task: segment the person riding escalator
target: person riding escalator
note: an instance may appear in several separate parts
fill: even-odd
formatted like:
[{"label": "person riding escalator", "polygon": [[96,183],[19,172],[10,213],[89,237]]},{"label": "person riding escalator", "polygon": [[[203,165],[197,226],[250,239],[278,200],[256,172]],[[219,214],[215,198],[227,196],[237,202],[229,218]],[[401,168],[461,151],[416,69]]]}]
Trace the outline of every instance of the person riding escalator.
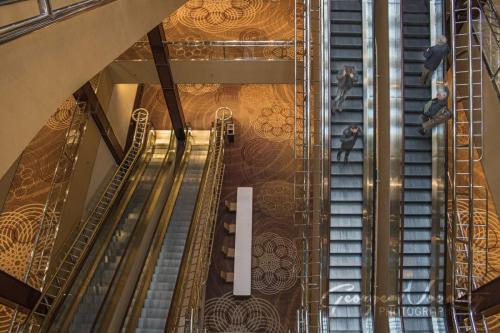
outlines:
[{"label": "person riding escalator", "polygon": [[435,98],[429,101],[424,105],[422,117],[422,124],[420,129],[418,130],[419,134],[424,135],[430,130],[440,124],[444,123],[451,118],[451,114],[448,108],[448,99],[449,91],[446,82],[443,87],[439,89],[437,94]]}]

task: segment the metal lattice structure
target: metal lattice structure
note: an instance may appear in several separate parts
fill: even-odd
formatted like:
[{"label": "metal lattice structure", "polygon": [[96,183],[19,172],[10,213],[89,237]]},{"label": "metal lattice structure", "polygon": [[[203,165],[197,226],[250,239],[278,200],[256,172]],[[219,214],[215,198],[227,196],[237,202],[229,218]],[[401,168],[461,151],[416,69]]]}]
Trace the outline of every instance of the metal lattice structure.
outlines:
[{"label": "metal lattice structure", "polygon": [[92,246],[113,203],[122,188],[141,153],[148,133],[148,111],[144,109],[138,109],[133,112],[133,118],[136,123],[133,142],[130,148],[92,212],[87,219],[83,221],[69,238],[68,242],[64,244],[60,252],[56,256],[54,273],[47,279],[42,288],[42,294],[32,310],[23,322],[13,320],[9,332],[37,332],[47,330],[51,320],[65,296],[67,291],[78,272]]},{"label": "metal lattice structure", "polygon": [[328,92],[323,91],[321,65],[324,50],[322,48],[324,36],[322,19],[327,6],[320,0],[295,1],[295,95],[294,118],[294,159],[295,163],[294,180],[294,203],[295,207],[294,222],[298,230],[297,244],[302,263],[300,276],[301,286],[301,305],[297,312],[297,332],[326,332],[328,328],[328,299],[324,297],[327,286],[324,270],[324,259],[327,249],[324,230],[328,222],[328,216],[325,212],[325,186],[328,182],[324,162],[328,160],[328,154],[324,156],[328,142],[323,111],[329,112],[328,108],[322,107]]},{"label": "metal lattice structure", "polygon": [[451,307],[455,332],[487,332],[486,320],[475,315],[472,306],[472,292],[481,284],[487,269],[488,225],[488,191],[486,185],[474,176],[474,170],[479,167],[483,156],[483,147],[484,121],[482,94],[483,46],[481,28],[483,12],[469,0],[458,7],[453,0],[451,9],[453,96],[453,114],[454,120],[452,137],[451,156],[450,188],[452,192],[451,201],[452,206],[449,215],[448,228],[451,233],[448,237],[449,253],[452,269],[452,294]]}]

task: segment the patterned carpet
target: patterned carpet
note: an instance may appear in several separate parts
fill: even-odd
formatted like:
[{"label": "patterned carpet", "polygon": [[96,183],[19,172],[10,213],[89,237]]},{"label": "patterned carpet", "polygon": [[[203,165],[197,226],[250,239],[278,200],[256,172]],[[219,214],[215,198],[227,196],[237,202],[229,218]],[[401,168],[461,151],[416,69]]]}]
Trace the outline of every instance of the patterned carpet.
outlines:
[{"label": "patterned carpet", "polygon": [[[295,327],[295,313],[300,303],[300,290],[298,286],[298,275],[300,271],[300,263],[295,242],[296,230],[293,224],[293,85],[181,85],[179,89],[187,122],[195,129],[210,129],[217,107],[226,106],[232,110],[236,128],[236,143],[226,145],[225,154],[226,172],[223,185],[221,202],[236,200],[236,186],[249,186],[254,188],[252,272],[252,297],[239,299],[232,296],[232,284],[225,283],[220,277],[220,271],[233,271],[234,260],[226,258],[222,250],[223,244],[234,246],[234,236],[229,236],[223,226],[224,223],[234,223],[235,215],[226,211],[222,203],[220,208],[221,216],[216,226],[214,247],[206,298],[206,311],[205,324],[209,332],[285,332]],[[159,88],[151,86],[145,89],[143,106],[152,110],[165,110],[162,101],[155,97]]]},{"label": "patterned carpet", "polygon": [[[22,155],[15,175],[2,210],[0,214],[0,269],[17,278],[22,280],[27,269],[28,262],[45,205],[53,179],[56,166],[64,143],[67,129],[70,124],[74,103],[71,98],[62,105],[37,134],[25,149]],[[0,305],[0,332],[7,331],[11,316],[11,312],[9,308]],[[28,283],[37,288],[41,287],[41,279],[44,275],[42,270],[30,276]],[[56,182],[65,182],[69,179],[57,179]]]},{"label": "patterned carpet", "polygon": [[[282,40],[290,41],[294,39],[294,19],[295,7],[294,2],[279,0],[188,0],[187,2],[163,21],[167,41],[171,42],[198,41],[257,41]],[[243,47],[231,47],[227,48],[213,47],[205,45],[187,46],[179,44],[169,46],[170,54],[172,59],[221,59],[247,56],[251,54],[256,57],[293,59],[293,48],[263,47],[251,50]],[[118,58],[121,60],[151,59],[152,55],[145,36],[141,41],[133,46]]]},{"label": "patterned carpet", "polygon": [[[480,185],[486,187],[488,202],[476,201],[475,205],[474,222],[479,225],[484,225],[486,218],[488,222],[488,232],[487,243],[484,239],[485,230],[482,226],[475,229],[475,239],[474,243],[475,249],[478,253],[482,253],[487,247],[487,257],[481,254],[476,254],[475,260],[486,266],[476,268],[475,273],[478,287],[483,285],[500,276],[500,220],[497,214],[497,210],[490,191],[487,182],[482,164],[476,163],[474,166],[474,173],[473,177],[476,185]],[[500,333],[500,314],[488,318],[488,327],[491,333]],[[461,112],[457,120],[465,123],[459,126],[465,126],[468,121]],[[476,190],[475,195],[482,198],[485,197],[483,191]],[[451,140],[452,127],[450,122],[449,127],[449,140]],[[467,144],[466,138],[462,138],[460,144]],[[458,157],[463,159],[465,151],[462,151]],[[478,159],[478,151],[474,151],[474,157]],[[457,172],[466,172],[467,170],[458,169]],[[466,205],[462,207],[466,212],[468,210]],[[458,205],[459,210],[464,203]],[[451,161],[451,154],[449,158]]]}]

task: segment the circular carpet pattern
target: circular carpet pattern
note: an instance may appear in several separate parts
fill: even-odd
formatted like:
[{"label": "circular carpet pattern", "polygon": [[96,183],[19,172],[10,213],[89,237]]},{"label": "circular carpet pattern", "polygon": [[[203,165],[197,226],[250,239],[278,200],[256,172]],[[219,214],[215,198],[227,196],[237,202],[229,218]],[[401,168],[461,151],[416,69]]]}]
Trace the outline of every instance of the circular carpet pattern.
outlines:
[{"label": "circular carpet pattern", "polygon": [[282,237],[274,233],[266,232],[255,237],[252,254],[252,286],[260,292],[264,294],[276,294],[282,291],[287,290],[294,286],[297,282],[300,265],[296,247],[290,239]]},{"label": "circular carpet pattern", "polygon": [[215,33],[227,31],[249,24],[254,20],[263,7],[263,0],[191,0],[179,8],[176,13],[179,22],[190,28],[196,28],[208,33]]},{"label": "circular carpet pattern", "polygon": [[207,301],[205,307],[205,327],[208,332],[228,332],[226,333],[247,332],[285,333],[280,323],[280,317],[278,311],[269,301],[251,296],[247,298],[236,298],[229,292],[217,298],[213,298]]}]

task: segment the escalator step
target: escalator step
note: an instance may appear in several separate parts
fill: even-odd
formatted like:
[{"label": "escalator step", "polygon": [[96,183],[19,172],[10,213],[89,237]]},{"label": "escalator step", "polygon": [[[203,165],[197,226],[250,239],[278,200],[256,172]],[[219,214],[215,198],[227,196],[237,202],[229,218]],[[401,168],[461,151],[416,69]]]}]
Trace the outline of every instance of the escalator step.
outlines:
[{"label": "escalator step", "polygon": [[361,242],[351,243],[346,243],[330,242],[330,253],[333,254],[340,253],[340,254],[344,253],[349,254],[361,254],[362,252],[362,247]]},{"label": "escalator step", "polygon": [[361,7],[361,3],[358,1],[332,1],[331,3],[331,7],[332,11],[337,12],[354,12],[359,11],[360,13],[362,9]]},{"label": "escalator step", "polygon": [[[347,125],[354,123],[359,124],[363,123],[363,113],[362,113],[358,111],[353,112],[349,111],[344,111],[340,113],[336,113],[333,118],[334,122],[337,123],[344,123]],[[333,134],[340,135],[341,135],[341,131],[340,133],[335,133]],[[349,95],[348,98],[349,100]]]},{"label": "escalator step", "polygon": [[344,188],[348,189],[357,188],[362,188],[363,184],[362,183],[362,178],[354,176],[343,176],[342,178],[338,177],[333,177],[331,186],[335,188]]},{"label": "escalator step", "polygon": [[357,24],[343,23],[336,23],[332,25],[331,26],[331,32],[332,36],[336,35],[341,34],[345,36],[349,35],[350,36],[361,36],[362,32],[362,28],[361,25]]},{"label": "escalator step", "polygon": [[333,37],[331,44],[332,47],[337,48],[351,49],[352,48],[361,45],[362,41],[361,37],[353,37],[335,36],[337,37]]},{"label": "escalator step", "polygon": [[348,227],[359,228],[363,226],[363,221],[361,216],[343,215],[345,216],[334,216],[330,221],[330,225],[332,228],[339,227]]},{"label": "escalator step", "polygon": [[340,215],[341,214],[362,214],[363,208],[363,204],[361,203],[345,202],[334,202],[330,204],[330,211],[334,214]]},{"label": "escalator step", "polygon": [[357,318],[348,319],[336,318],[335,320],[331,320],[330,323],[330,330],[334,330],[337,332],[361,332],[361,320]]},{"label": "escalator step", "polygon": [[405,203],[404,206],[404,214],[407,215],[431,215],[432,213],[432,206],[428,203],[423,202],[423,203],[419,202],[417,203]]},{"label": "escalator step", "polygon": [[[343,280],[339,279],[341,280],[330,280],[329,283],[329,292],[338,291],[342,292],[342,291],[346,292],[348,291],[357,292],[357,293],[361,292],[361,284],[360,280]],[[344,313],[343,316],[347,316]],[[356,312],[359,313],[359,311]]]},{"label": "escalator step", "polygon": [[[343,201],[356,202],[362,202],[363,198],[362,190],[360,189],[341,190],[337,190],[333,189],[332,191],[331,189],[331,200],[339,202]],[[336,167],[336,165],[333,166]]]},{"label": "escalator step", "polygon": [[360,229],[356,230],[357,229],[345,228],[347,229],[341,228],[330,229],[330,240],[333,241],[360,241],[362,238],[362,233]]},{"label": "escalator step", "polygon": [[407,26],[415,26],[428,27],[429,23],[429,15],[426,13],[404,13],[403,15],[404,25]]},{"label": "escalator step", "polygon": [[411,253],[418,254],[430,254],[431,252],[431,246],[429,242],[423,243],[415,243],[405,242],[405,244],[403,244],[403,252],[413,254]]},{"label": "escalator step", "polygon": [[332,267],[336,267],[357,266],[361,266],[362,262],[361,263],[362,257],[356,254],[331,254],[330,257],[330,266]]},{"label": "escalator step", "polygon": [[432,179],[428,177],[416,177],[413,176],[409,177],[405,177],[404,181],[404,185],[405,189],[428,189],[432,187]]},{"label": "escalator step", "polygon": [[360,48],[356,50],[352,49],[345,49],[333,48],[332,46],[332,51],[330,52],[330,56],[332,57],[334,61],[341,60],[347,60],[351,61],[353,60],[357,60],[361,61],[362,60],[363,50]]},{"label": "escalator step", "polygon": [[333,12],[331,19],[332,23],[337,23],[341,22],[350,23],[356,23],[361,22],[362,18],[362,16],[361,12],[354,11],[350,12],[351,11],[348,11],[344,12],[340,13],[342,14],[337,15]]}]

